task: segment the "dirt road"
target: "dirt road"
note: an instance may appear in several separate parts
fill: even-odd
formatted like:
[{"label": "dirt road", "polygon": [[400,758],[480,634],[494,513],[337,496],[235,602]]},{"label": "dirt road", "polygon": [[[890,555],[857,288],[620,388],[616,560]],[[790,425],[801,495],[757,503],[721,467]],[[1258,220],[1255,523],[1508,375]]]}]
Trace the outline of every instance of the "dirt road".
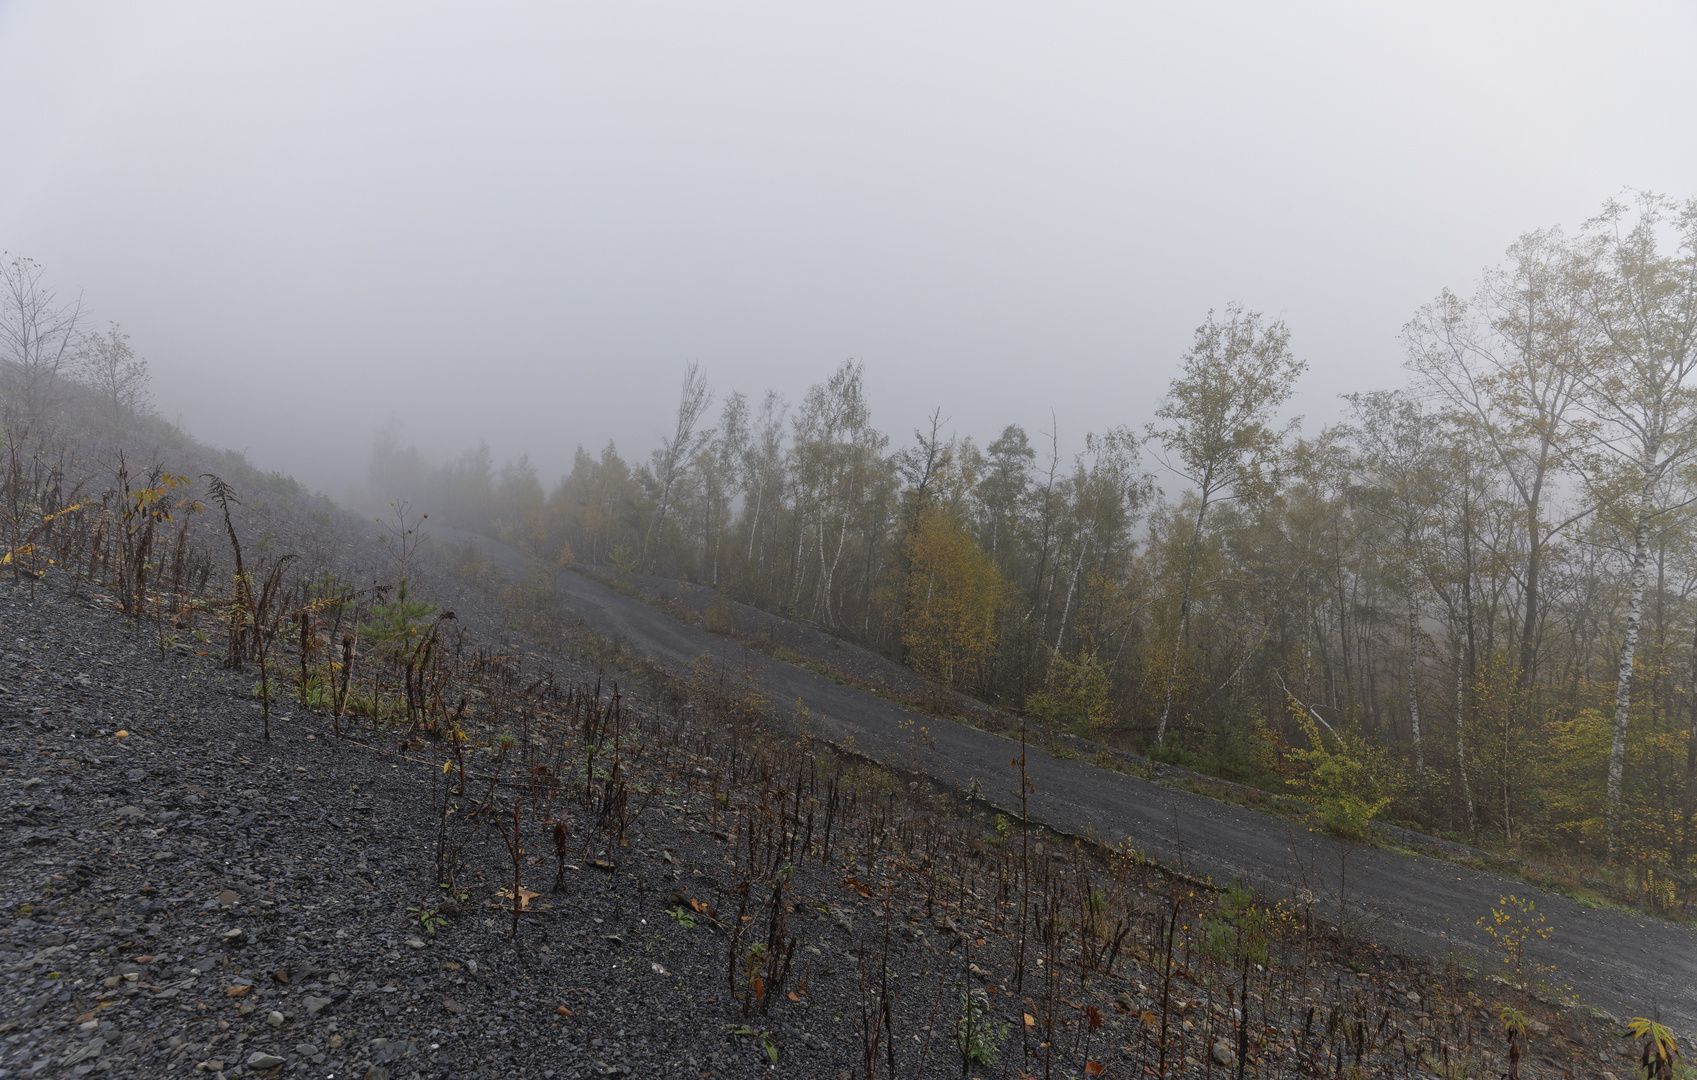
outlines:
[{"label": "dirt road", "polygon": [[[1061,760],[1033,747],[1026,760],[1036,792],[1028,804],[1031,817],[1061,832],[1129,842],[1157,860],[1220,883],[1236,876],[1277,897],[1312,897],[1316,917],[1344,924],[1361,935],[1434,957],[1484,952],[1477,920],[1506,894],[1532,895],[1553,933],[1530,951],[1536,963],[1555,966],[1555,981],[1583,1000],[1619,1016],[1658,1015],[1686,1035],[1697,1029],[1697,930],[1628,911],[1591,909],[1518,880],[1429,858],[1345,845],[1285,820],[1073,760]],[[550,567],[565,610],[602,635],[615,638],[670,669],[680,669],[707,653],[741,669],[746,663],[772,702],[804,704],[817,735],[886,764],[924,773],[964,791],[976,780],[985,800],[1005,812],[1018,810],[1017,743],[983,730],[911,712],[895,704],[702,631],[580,575]],[[477,541],[504,570],[521,575],[540,565],[514,549],[479,537]]]}]

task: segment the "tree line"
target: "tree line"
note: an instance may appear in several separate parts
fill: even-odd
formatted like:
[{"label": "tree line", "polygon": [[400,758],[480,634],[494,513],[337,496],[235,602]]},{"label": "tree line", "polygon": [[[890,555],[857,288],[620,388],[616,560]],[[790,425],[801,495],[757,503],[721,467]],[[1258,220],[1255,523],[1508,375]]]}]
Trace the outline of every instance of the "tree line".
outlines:
[{"label": "tree line", "polygon": [[579,448],[569,472],[549,489],[526,459],[496,467],[486,445],[434,466],[390,433],[375,443],[371,485],[557,561],[701,581],[737,600],[812,622],[986,700],[1089,736],[1144,747],[1156,757],[1254,783],[1299,782],[1430,828],[1684,872],[1697,840],[1697,204],[1638,194],[1609,203],[1577,232],[1532,231],[1465,292],[1442,291],[1402,328],[1408,380],[1400,389],[1346,394],[1344,420],[1307,433],[1284,413],[1303,370],[1284,323],[1235,305],[1207,315],[1149,425],[1091,434],[1077,453],[1063,454],[1055,425],[1038,434],[1010,424],[985,444],[950,432],[942,410],[900,444],[874,425],[861,365],[847,361],[793,404],[777,394],[714,396],[700,367],[687,369],[670,432],[643,462]]}]

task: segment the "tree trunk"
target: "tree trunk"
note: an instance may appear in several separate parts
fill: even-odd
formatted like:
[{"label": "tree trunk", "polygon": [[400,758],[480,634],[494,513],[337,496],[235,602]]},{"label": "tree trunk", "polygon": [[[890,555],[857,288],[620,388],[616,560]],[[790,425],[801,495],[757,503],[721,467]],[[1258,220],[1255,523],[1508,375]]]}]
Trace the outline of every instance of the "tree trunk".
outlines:
[{"label": "tree trunk", "polygon": [[1539,590],[1544,547],[1541,541],[1539,521],[1546,462],[1551,451],[1551,441],[1547,434],[1540,447],[1538,462],[1526,500],[1528,550],[1525,589],[1525,606],[1519,652],[1520,656],[1517,684],[1522,690],[1529,690],[1532,685],[1536,655],[1536,632]]},{"label": "tree trunk", "polygon": [[1196,547],[1200,539],[1200,533],[1208,503],[1205,493],[1199,507],[1187,556],[1187,563],[1178,621],[1175,634],[1164,703],[1158,725],[1156,742],[1157,746],[1163,745],[1171,714],[1182,647],[1187,637],[1189,607],[1196,564]]},{"label": "tree trunk", "polygon": [[1060,653],[1069,616],[1071,604],[1079,575],[1089,547],[1089,541],[1087,538],[1081,547],[1063,607],[1054,648],[1051,654],[1049,668],[1049,678],[1052,678],[1054,663]]},{"label": "tree trunk", "polygon": [[[1682,869],[1688,864],[1694,820],[1697,816],[1697,693],[1693,693],[1691,723],[1688,737],[1685,776],[1685,785],[1679,865]],[[1694,663],[1692,674],[1693,688],[1697,692],[1697,663]],[[1693,657],[1697,661],[1697,628],[1694,628]]]},{"label": "tree trunk", "polygon": [[1644,592],[1646,587],[1649,531],[1648,512],[1649,493],[1640,494],[1630,579],[1630,596],[1620,655],[1613,732],[1607,779],[1607,856],[1613,862],[1618,846],[1627,730],[1629,724],[1635,656],[1642,622]]},{"label": "tree trunk", "polygon": [[1534,519],[1529,529],[1529,540],[1530,548],[1527,558],[1525,590],[1525,606],[1519,653],[1519,668],[1516,678],[1517,683],[1523,690],[1531,688],[1535,658],[1535,642],[1539,581],[1542,558],[1542,547],[1539,543],[1537,523]]},{"label": "tree trunk", "polygon": [[[1678,864],[1682,870],[1689,863],[1692,852],[1692,823],[1697,816],[1697,693],[1692,696],[1692,724],[1689,735],[1685,735],[1685,804],[1683,808],[1683,821],[1680,825],[1680,860]],[[1697,662],[1697,627],[1692,632],[1692,656]],[[1697,691],[1697,663],[1692,668],[1692,690]]]},{"label": "tree trunk", "polygon": [[1417,661],[1418,609],[1413,589],[1411,586],[1407,592],[1408,646],[1407,689],[1410,712],[1411,733],[1415,750],[1417,774],[1424,774],[1424,760],[1417,687]]},{"label": "tree trunk", "polygon": [[[749,545],[747,559],[752,562],[754,558],[761,520],[764,490],[764,483],[756,484],[755,493],[755,499],[751,521],[749,539]],[[759,568],[758,563],[756,567],[757,573]]]},{"label": "tree trunk", "polygon": [[1476,813],[1467,770],[1465,740],[1465,704],[1464,700],[1466,667],[1466,647],[1458,642],[1457,657],[1457,672],[1455,696],[1456,738],[1456,748],[1459,779],[1466,808],[1469,834],[1476,835]]},{"label": "tree trunk", "polygon": [[675,461],[668,457],[666,467],[654,530],[653,542],[654,546],[649,572],[653,574],[659,574],[659,564],[664,525],[669,509],[669,498],[675,478]]}]

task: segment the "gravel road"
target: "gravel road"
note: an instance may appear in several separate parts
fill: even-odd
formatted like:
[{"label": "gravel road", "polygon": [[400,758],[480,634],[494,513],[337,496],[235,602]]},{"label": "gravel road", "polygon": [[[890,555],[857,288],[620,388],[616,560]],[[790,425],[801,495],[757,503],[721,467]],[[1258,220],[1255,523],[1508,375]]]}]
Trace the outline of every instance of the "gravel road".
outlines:
[{"label": "gravel road", "polygon": [[[1028,773],[1037,790],[1029,805],[1030,816],[1059,831],[1131,844],[1164,863],[1219,882],[1238,877],[1283,898],[1312,897],[1316,915],[1388,944],[1434,957],[1483,951],[1477,920],[1506,894],[1533,894],[1553,933],[1532,951],[1537,963],[1556,967],[1555,979],[1583,1001],[1619,1016],[1656,1015],[1686,1031],[1697,1025],[1697,930],[1630,911],[1592,909],[1519,880],[1422,856],[1345,845],[1283,819],[1033,749],[1028,754]],[[1018,773],[1008,765],[1019,745],[1003,736],[935,717],[921,716],[883,699],[713,635],[581,575],[550,566],[565,613],[674,671],[708,654],[740,669],[747,665],[772,702],[804,704],[816,734],[881,762],[918,772],[966,790],[975,780],[985,800],[1000,810],[1018,812]],[[477,543],[508,573],[526,574],[539,564],[511,547],[479,537]]]}]

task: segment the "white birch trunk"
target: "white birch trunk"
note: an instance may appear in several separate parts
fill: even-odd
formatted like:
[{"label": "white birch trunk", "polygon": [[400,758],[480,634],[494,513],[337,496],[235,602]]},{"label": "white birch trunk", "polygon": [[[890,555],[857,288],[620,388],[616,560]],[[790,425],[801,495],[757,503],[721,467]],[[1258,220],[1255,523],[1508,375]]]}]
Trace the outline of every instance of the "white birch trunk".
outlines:
[{"label": "white birch trunk", "polygon": [[1476,833],[1476,813],[1467,770],[1465,735],[1464,691],[1465,685],[1465,650],[1458,648],[1455,702],[1457,759],[1459,776],[1467,812],[1469,835]]},{"label": "white birch trunk", "polygon": [[1630,713],[1635,657],[1642,622],[1643,600],[1646,586],[1649,530],[1648,514],[1649,494],[1641,493],[1638,507],[1633,560],[1631,569],[1629,602],[1620,655],[1612,740],[1607,779],[1607,855],[1612,862],[1618,846],[1626,744]]},{"label": "white birch trunk", "polygon": [[1410,712],[1411,731],[1415,752],[1417,773],[1424,773],[1424,758],[1417,686],[1417,661],[1418,609],[1413,589],[1407,591],[1408,631],[1407,635],[1408,649],[1407,689]]}]

